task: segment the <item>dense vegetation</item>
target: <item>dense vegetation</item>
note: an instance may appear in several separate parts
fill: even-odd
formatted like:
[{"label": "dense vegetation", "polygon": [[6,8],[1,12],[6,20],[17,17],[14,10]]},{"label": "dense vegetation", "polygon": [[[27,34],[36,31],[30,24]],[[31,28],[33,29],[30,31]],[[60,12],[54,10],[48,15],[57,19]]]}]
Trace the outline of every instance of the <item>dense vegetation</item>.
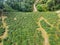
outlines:
[{"label": "dense vegetation", "polygon": [[60,0],[40,0],[37,2],[36,3],[37,0],[5,0],[7,1],[3,0],[0,0],[0,9],[4,9],[3,10],[8,12],[15,11],[30,12],[32,12],[34,7],[33,6],[35,2],[36,2],[35,8],[36,7],[38,11],[42,12],[43,11],[55,11],[60,9]]},{"label": "dense vegetation", "polygon": [[2,26],[3,24],[2,25],[2,20],[0,18],[0,36],[4,34],[5,30]]},{"label": "dense vegetation", "polygon": [[60,9],[60,0],[43,0],[39,1],[37,5],[37,9],[40,11],[55,11]]},{"label": "dense vegetation", "polygon": [[[43,44],[48,45],[48,44],[53,45],[60,45],[60,17],[59,19],[60,15],[60,14],[57,14],[54,12],[53,11],[59,10],[60,8],[60,0],[0,0],[0,45],[45,45]],[[37,12],[35,12],[33,11],[37,10]],[[51,10],[52,12],[50,12]],[[38,12],[39,11],[41,12]]]},{"label": "dense vegetation", "polygon": [[[34,13],[28,13],[16,12],[18,13],[14,12],[15,13],[11,13],[7,15],[8,17],[6,20],[7,23],[9,27],[8,31],[9,29],[8,36],[7,38],[3,40],[3,44],[6,45],[16,45],[14,44],[21,45],[34,45],[38,44],[39,45],[43,45],[44,39],[42,36],[41,32],[37,30],[38,26],[36,23],[38,20],[36,20],[42,16],[47,20],[48,20],[48,22],[52,24],[53,26],[54,24],[54,27],[50,27],[46,22],[45,23],[43,19],[41,22],[41,24],[42,26],[48,34],[49,36],[49,41],[51,45],[60,45],[59,41],[60,43],[60,38],[59,34],[58,34],[60,30],[57,30],[58,25],[57,27],[56,25],[57,23],[59,18],[58,17],[56,14],[57,13],[52,12],[54,13],[48,12],[43,13],[45,12],[38,13],[40,12]],[[13,19],[16,18],[16,20]],[[57,38],[56,36],[57,34]]]},{"label": "dense vegetation", "polygon": [[22,12],[28,11],[26,12],[31,11],[33,10],[33,6],[34,0],[6,0],[8,1],[1,0],[0,2],[1,2],[0,6],[2,6],[0,8],[4,9],[3,10],[8,12],[9,11],[14,11],[12,10],[17,11],[24,11]]}]

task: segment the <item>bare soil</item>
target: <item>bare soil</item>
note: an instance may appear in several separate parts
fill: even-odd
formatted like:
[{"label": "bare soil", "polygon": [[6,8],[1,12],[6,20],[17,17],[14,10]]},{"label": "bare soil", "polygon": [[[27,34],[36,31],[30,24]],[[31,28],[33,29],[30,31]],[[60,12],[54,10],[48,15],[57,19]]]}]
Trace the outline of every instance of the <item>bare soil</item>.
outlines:
[{"label": "bare soil", "polygon": [[[5,19],[8,17],[4,16],[1,16],[3,25],[3,28],[5,28],[5,31],[3,35],[1,36],[0,37],[2,40],[6,38],[8,35],[8,27],[6,21],[5,23]],[[0,45],[3,45],[3,42],[1,42]]]},{"label": "bare soil", "polygon": [[43,45],[50,45],[49,41],[49,37],[47,33],[43,27],[41,25],[40,21],[44,20],[46,23],[52,27],[54,26],[48,22],[45,18],[41,17],[39,18],[37,23],[40,28],[37,28],[37,30],[42,32],[42,36],[44,39]]}]

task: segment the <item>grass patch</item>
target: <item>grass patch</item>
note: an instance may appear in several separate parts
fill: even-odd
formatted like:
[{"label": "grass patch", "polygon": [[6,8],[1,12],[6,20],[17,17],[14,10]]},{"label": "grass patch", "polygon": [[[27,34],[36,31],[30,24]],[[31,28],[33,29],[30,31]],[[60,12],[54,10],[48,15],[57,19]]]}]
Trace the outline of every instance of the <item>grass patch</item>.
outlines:
[{"label": "grass patch", "polygon": [[[38,44],[38,45],[43,45],[44,40],[41,33],[42,33],[36,30],[38,28],[38,26],[36,23],[38,21],[38,18],[40,18],[42,15],[48,22],[51,23],[52,25],[55,25],[58,19],[58,16],[56,15],[56,13],[53,12],[36,12],[37,13],[29,12],[27,13],[27,12],[26,13],[23,13],[23,12],[13,12],[13,13],[10,13],[7,15],[9,17],[6,19],[6,21],[9,27],[9,32],[8,32],[9,34],[8,34],[8,40],[7,41],[4,41],[4,45],[13,45],[13,44],[17,44],[17,45],[37,45]],[[53,39],[54,41],[50,41],[50,43],[51,45],[56,45],[56,43],[54,42],[55,40],[54,39],[56,38],[54,36],[55,36],[55,32],[57,31],[55,27],[53,28],[49,26],[46,22],[43,21],[43,19],[41,23],[42,26],[46,31],[48,34],[51,34],[50,39],[49,40],[52,40]],[[52,42],[54,42],[53,44],[51,44]],[[16,18],[16,20],[13,19]],[[51,37],[52,36],[52,38]],[[54,34],[54,35],[53,34]],[[54,39],[53,38],[54,38]],[[57,41],[57,40],[56,40]],[[58,45],[59,45],[59,44]]]}]

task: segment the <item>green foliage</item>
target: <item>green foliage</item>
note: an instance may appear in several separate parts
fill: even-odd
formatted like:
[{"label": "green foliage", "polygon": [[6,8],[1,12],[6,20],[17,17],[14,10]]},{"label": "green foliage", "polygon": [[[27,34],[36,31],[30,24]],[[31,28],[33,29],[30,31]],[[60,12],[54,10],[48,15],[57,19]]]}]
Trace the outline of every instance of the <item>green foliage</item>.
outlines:
[{"label": "green foliage", "polygon": [[33,4],[35,0],[9,0],[3,1],[5,0],[0,0],[0,9],[3,9],[5,11],[10,12],[14,11],[12,12],[17,11],[19,11],[26,12],[24,11],[29,12],[33,11]]},{"label": "green foliage", "polygon": [[4,28],[0,27],[0,36],[4,34],[5,30]]},{"label": "green foliage", "polygon": [[44,4],[38,4],[37,7],[38,11],[42,12],[43,11],[47,11],[47,6]]},{"label": "green foliage", "polygon": [[1,44],[2,40],[0,37],[0,42]]},{"label": "green foliage", "polygon": [[52,1],[52,0],[48,2],[47,1],[48,9],[48,10],[52,11],[56,10],[55,7],[56,9],[55,0]]},{"label": "green foliage", "polygon": [[[17,11],[28,12],[32,12],[33,10],[33,5],[36,0],[6,0],[8,1],[1,0],[0,3],[0,9],[4,9],[2,10],[9,12],[14,11],[12,12]],[[38,11],[42,12],[43,11],[55,11],[60,9],[60,0],[39,0],[36,4],[36,6],[38,10]],[[7,5],[8,5],[8,6],[7,7]]]},{"label": "green foliage", "polygon": [[3,7],[3,1],[5,0],[0,0],[0,9],[3,9],[4,5]]},{"label": "green foliage", "polygon": [[0,18],[0,27],[2,24],[2,20]]},{"label": "green foliage", "polygon": [[[15,45],[13,44],[22,45],[33,45],[38,44],[39,45],[43,45],[44,39],[42,36],[42,33],[39,31],[35,29],[39,28],[37,24],[35,23],[39,20],[36,20],[42,16],[51,24],[53,25],[57,24],[54,22],[57,22],[58,18],[59,17],[55,14],[57,13],[52,12],[54,13],[50,12],[40,12],[34,13],[28,12],[30,13],[17,12],[18,13],[14,12],[14,13],[10,13],[7,15],[8,17],[6,20],[7,24],[9,25],[9,29],[7,30],[9,30],[8,35],[8,39],[4,40],[3,39],[3,44],[6,45]],[[51,45],[57,45],[57,41],[59,42],[60,40],[59,41],[57,40],[56,35],[57,34],[56,31],[57,33],[56,27],[52,27],[49,25],[43,20],[42,19],[41,24],[42,26],[48,34],[49,36],[49,41]],[[13,19],[16,18],[16,20]],[[59,45],[60,45],[59,43],[58,44]],[[58,37],[59,37],[59,36],[58,35]],[[56,40],[55,41],[55,39],[56,39]]]},{"label": "green foliage", "polygon": [[5,4],[4,5],[3,11],[6,12],[12,12],[17,10],[12,9],[9,5]]},{"label": "green foliage", "polygon": [[[44,11],[44,9],[48,11],[55,11],[60,9],[60,3],[59,2],[60,2],[59,0],[42,0],[38,2],[37,6],[38,6],[37,8],[39,12],[41,9],[40,7],[46,7],[42,9]],[[41,5],[41,6],[40,5]],[[45,5],[45,6],[44,6]]]},{"label": "green foliage", "polygon": [[18,1],[14,0],[16,1],[12,0],[8,0],[7,3],[9,6],[16,10],[25,12],[26,10],[28,12],[33,10],[33,6],[34,0],[16,0]]},{"label": "green foliage", "polygon": [[40,3],[41,4],[45,4],[48,0],[41,0]]}]

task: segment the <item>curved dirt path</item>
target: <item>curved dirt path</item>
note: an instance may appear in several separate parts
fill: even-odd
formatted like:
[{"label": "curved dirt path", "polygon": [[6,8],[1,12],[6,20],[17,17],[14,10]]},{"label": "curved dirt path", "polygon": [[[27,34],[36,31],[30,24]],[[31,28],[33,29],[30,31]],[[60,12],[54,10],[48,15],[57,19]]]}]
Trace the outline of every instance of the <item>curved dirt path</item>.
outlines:
[{"label": "curved dirt path", "polygon": [[[60,30],[58,26],[59,26],[60,22],[60,10],[55,12],[56,13],[57,13],[58,18],[59,18],[57,23],[57,27],[56,27],[58,32],[60,32]],[[56,37],[58,37],[57,34]],[[59,34],[58,33],[58,35],[59,35]]]},{"label": "curved dirt path", "polygon": [[5,28],[5,31],[3,37],[2,35],[2,39],[5,39],[7,36],[8,31],[8,27],[5,21],[5,20],[7,17],[6,16],[2,16],[2,18],[3,28]]},{"label": "curved dirt path", "polygon": [[52,27],[54,26],[48,22],[45,18],[41,17],[38,19],[37,25],[38,23],[39,28],[37,28],[37,30],[42,32],[42,37],[44,38],[44,42],[43,45],[50,45],[49,42],[49,37],[46,31],[45,32],[45,28],[44,30],[43,27],[41,25],[40,21],[44,20],[46,23]]},{"label": "curved dirt path", "polygon": [[57,13],[59,18],[60,18],[60,10],[55,12]]},{"label": "curved dirt path", "polygon": [[[5,31],[3,35],[1,36],[0,37],[2,40],[6,38],[8,35],[8,27],[5,21],[5,19],[8,17],[4,16],[1,16],[3,25],[3,28],[5,28]],[[3,42],[1,42],[0,45],[3,45]]]},{"label": "curved dirt path", "polygon": [[1,42],[0,45],[3,45],[3,42]]},{"label": "curved dirt path", "polygon": [[34,7],[33,12],[37,12],[38,10],[37,11],[36,4],[37,4],[39,0],[36,0],[33,6]]}]

